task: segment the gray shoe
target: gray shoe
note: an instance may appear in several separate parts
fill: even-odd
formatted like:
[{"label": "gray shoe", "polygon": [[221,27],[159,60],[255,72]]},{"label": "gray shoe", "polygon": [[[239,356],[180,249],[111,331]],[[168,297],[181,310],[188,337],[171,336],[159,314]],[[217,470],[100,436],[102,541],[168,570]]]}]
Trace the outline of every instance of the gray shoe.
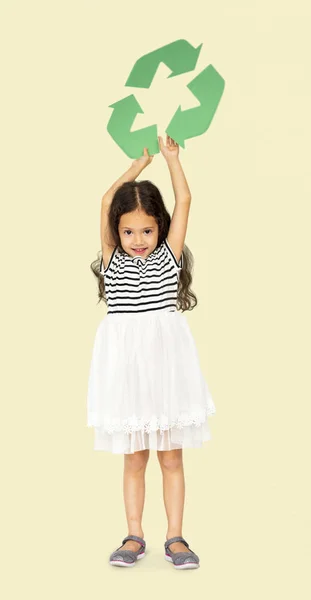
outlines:
[{"label": "gray shoe", "polygon": [[[141,537],[133,535],[129,535],[122,540],[122,545],[118,548],[110,555],[109,560],[110,564],[116,566],[130,567],[134,566],[137,560],[143,558],[145,555],[146,543]],[[132,540],[140,543],[141,547],[137,551],[127,550],[120,550],[127,540]]]},{"label": "gray shoe", "polygon": [[[173,562],[175,568],[180,569],[188,569],[197,568],[200,566],[199,562],[199,558],[189,547],[189,545],[183,537],[179,536],[175,536],[167,540],[164,545],[165,547],[165,559],[168,561]],[[173,552],[169,549],[169,545],[174,542],[181,542],[185,544],[191,552],[183,551],[185,552]]]}]

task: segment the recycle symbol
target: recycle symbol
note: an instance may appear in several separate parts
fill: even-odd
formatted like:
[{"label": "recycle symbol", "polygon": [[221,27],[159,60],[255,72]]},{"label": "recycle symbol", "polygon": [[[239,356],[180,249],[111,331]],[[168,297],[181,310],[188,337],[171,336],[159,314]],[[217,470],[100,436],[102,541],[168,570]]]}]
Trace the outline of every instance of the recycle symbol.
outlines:
[{"label": "recycle symbol", "polygon": [[[198,136],[206,132],[212,120],[224,90],[225,81],[210,63],[206,68],[186,85],[200,103],[200,106],[182,111],[179,105],[165,132],[184,149],[186,139]],[[143,155],[143,149],[147,146],[150,156],[160,152],[158,140],[157,124],[131,131],[136,115],[144,112],[134,95],[132,94],[108,106],[114,109],[108,122],[107,129],[113,139],[129,158],[136,159]],[[136,61],[125,84],[127,86],[141,88],[149,88],[156,73],[158,66],[162,62],[172,70],[169,78],[194,70],[203,44],[201,44],[196,48],[184,39],[179,39],[144,55]]]}]

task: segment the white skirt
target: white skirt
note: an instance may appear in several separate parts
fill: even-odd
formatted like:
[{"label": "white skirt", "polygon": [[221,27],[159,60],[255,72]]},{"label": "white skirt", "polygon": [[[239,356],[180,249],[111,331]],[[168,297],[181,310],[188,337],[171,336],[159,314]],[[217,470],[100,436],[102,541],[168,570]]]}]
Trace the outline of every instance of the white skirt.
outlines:
[{"label": "white skirt", "polygon": [[123,313],[107,314],[100,323],[96,332],[91,362],[88,385],[87,412],[87,425],[94,428],[94,449],[127,454],[146,449],[167,450],[190,447],[197,448],[211,438],[207,420],[208,415],[214,414],[216,410],[206,381],[203,376],[195,343],[185,316],[180,311],[162,310],[137,313]]}]

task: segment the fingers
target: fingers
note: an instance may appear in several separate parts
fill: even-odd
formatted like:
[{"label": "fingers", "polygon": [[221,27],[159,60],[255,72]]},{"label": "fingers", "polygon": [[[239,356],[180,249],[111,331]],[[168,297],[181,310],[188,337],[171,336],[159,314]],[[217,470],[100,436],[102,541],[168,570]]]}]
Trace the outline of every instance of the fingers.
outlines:
[{"label": "fingers", "polygon": [[148,148],[146,147],[144,147],[144,151],[143,153],[144,157],[148,158],[152,160],[154,156],[155,155],[149,155]]},{"label": "fingers", "polygon": [[[171,137],[166,134],[166,145],[169,146],[178,146],[178,143],[174,141]],[[160,143],[161,148],[163,144],[163,140],[161,136],[158,136],[158,139]]]},{"label": "fingers", "polygon": [[166,139],[168,143],[168,145],[178,146],[177,142],[175,142],[167,133]]}]

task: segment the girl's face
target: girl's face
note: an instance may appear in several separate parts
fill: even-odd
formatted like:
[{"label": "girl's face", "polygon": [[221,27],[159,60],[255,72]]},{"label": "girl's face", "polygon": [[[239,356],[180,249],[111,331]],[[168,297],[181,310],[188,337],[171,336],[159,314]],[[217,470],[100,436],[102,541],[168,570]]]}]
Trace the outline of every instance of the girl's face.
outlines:
[{"label": "girl's face", "polygon": [[[141,256],[145,258],[156,248],[158,240],[158,226],[154,217],[148,215],[142,210],[136,209],[138,210],[123,214],[120,219],[118,230],[123,250],[131,256]],[[138,253],[138,249],[142,249],[142,251]]]}]

